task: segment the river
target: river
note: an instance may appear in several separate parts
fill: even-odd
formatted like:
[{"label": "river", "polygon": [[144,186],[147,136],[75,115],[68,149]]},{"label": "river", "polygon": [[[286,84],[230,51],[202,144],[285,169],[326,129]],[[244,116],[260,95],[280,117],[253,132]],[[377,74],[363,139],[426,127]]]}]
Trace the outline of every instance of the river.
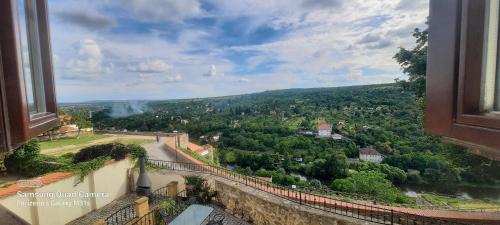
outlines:
[{"label": "river", "polygon": [[426,185],[404,185],[399,188],[404,191],[407,196],[414,197],[420,193],[427,192],[432,192],[445,195],[456,196],[462,197],[468,199],[479,199],[496,201],[500,201],[500,188],[482,187],[459,186],[457,187],[445,185],[438,186]]}]

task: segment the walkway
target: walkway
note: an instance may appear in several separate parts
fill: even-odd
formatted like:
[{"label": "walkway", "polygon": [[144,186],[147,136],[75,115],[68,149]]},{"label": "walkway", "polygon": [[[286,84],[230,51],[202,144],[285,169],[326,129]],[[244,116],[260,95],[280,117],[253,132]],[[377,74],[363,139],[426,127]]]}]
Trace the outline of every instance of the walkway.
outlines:
[{"label": "walkway", "polygon": [[[171,161],[179,161],[175,159],[179,157],[176,157],[176,153],[173,151],[165,151],[164,144],[164,142],[167,137],[161,137],[159,142],[155,142],[147,144],[142,145],[146,150],[148,153],[148,157],[153,159]],[[188,162],[186,161],[182,159],[181,162]]]}]

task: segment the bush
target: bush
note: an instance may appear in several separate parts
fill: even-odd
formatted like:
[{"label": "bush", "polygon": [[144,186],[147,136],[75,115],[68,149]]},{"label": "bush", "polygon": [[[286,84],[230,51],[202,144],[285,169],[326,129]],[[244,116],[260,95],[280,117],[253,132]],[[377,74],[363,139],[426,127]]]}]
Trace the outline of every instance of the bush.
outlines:
[{"label": "bush", "polygon": [[123,144],[119,143],[109,143],[111,144],[106,144],[90,146],[82,149],[74,155],[73,163],[77,163],[89,161],[102,156],[109,156],[115,160],[120,160],[124,159],[129,151],[127,147]]},{"label": "bush", "polygon": [[8,173],[29,177],[33,177],[57,170],[64,166],[67,159],[49,156],[39,154],[40,148],[38,141],[34,140],[21,146],[12,153],[6,156],[4,163]]},{"label": "bush", "polygon": [[142,157],[147,158],[147,151],[141,146],[137,144],[130,144],[126,146],[127,150],[131,155],[134,159],[137,159]]}]

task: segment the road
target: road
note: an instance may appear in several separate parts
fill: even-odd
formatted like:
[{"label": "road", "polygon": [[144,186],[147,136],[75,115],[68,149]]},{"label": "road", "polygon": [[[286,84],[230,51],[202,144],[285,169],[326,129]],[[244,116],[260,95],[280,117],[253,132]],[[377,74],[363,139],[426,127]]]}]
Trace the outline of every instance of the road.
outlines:
[{"label": "road", "polygon": [[152,159],[168,161],[170,161],[191,162],[178,155],[175,154],[177,153],[173,151],[169,151],[164,148],[164,143],[166,138],[169,138],[167,137],[162,137],[159,142],[156,142],[142,145],[146,150],[148,153],[148,157]]}]

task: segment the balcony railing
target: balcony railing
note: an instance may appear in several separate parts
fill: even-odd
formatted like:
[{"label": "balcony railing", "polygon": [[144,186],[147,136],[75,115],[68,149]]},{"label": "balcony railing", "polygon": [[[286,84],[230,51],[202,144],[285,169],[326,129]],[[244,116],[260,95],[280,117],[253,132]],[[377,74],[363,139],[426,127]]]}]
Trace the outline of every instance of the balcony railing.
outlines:
[{"label": "balcony railing", "polygon": [[[136,218],[136,213],[135,209],[134,204],[129,204],[120,209],[109,216],[105,220],[107,225],[121,225],[126,224],[130,221]],[[156,207],[160,202],[168,197],[167,187],[162,187],[157,189],[149,194],[148,199],[149,207],[152,208]],[[186,197],[186,191],[184,190],[177,193],[177,197]]]},{"label": "balcony railing", "polygon": [[251,187],[305,206],[331,213],[380,224],[421,225],[465,225],[469,223],[451,221],[395,210],[389,207],[385,208],[369,204],[342,201],[328,196],[315,194],[310,192],[305,192],[301,190],[293,189],[272,183],[265,182],[254,177],[240,174],[222,167],[210,166],[211,165],[167,161],[148,159],[148,165],[152,167],[171,170],[206,173]]},{"label": "balcony railing", "polygon": [[134,204],[130,204],[126,206],[125,206],[109,216],[105,219],[107,225],[120,225],[125,224],[136,217],[136,214]]}]

